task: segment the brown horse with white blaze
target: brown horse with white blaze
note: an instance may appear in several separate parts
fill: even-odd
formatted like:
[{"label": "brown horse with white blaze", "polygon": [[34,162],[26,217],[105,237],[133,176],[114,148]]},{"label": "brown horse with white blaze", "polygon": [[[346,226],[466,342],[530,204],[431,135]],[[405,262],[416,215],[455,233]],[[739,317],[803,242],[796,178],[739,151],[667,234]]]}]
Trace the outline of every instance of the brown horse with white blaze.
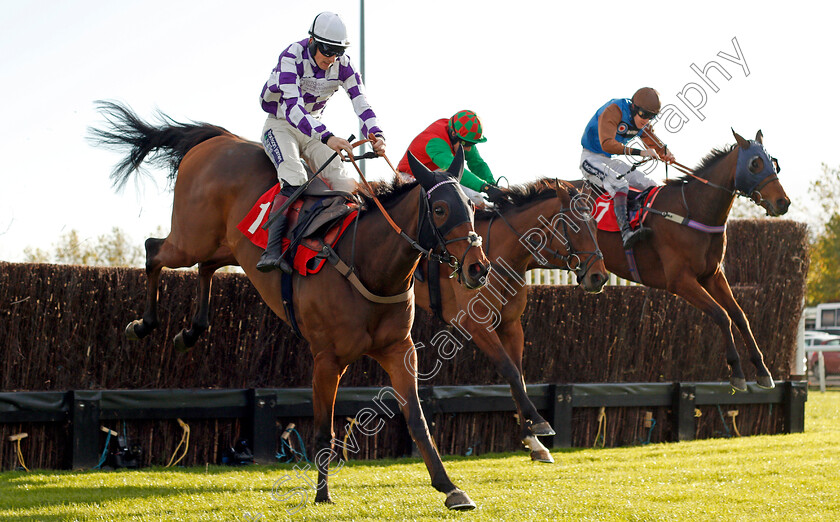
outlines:
[{"label": "brown horse with white blaze", "polygon": [[[355,274],[372,294],[391,297],[391,303],[373,302],[362,296],[338,271],[327,267],[308,277],[293,276],[294,304],[300,329],[314,356],[313,403],[318,475],[316,502],[331,502],[327,481],[329,461],[337,456],[333,449],[334,404],[339,380],[349,364],[366,354],[378,361],[388,373],[410,430],[431,476],[433,488],[446,494],[446,506],[452,509],[474,509],[475,503],[449,479],[428,429],[419,402],[416,379],[405,365],[417,359],[410,333],[414,308],[412,275],[423,253],[416,246],[427,251],[441,249],[444,255],[459,260],[464,284],[479,288],[491,267],[474,237],[473,212],[457,183],[463,170],[463,152],[459,153],[449,172],[431,173],[415,161],[413,167],[418,183],[392,187],[379,200],[404,237],[395,233],[383,213],[373,206],[359,217],[356,249],[350,241],[340,241],[334,249],[340,259],[356,267]],[[128,337],[142,338],[158,325],[157,310],[158,284],[162,267],[187,267],[198,263],[201,307],[193,322],[192,334],[195,338],[206,328],[211,276],[221,266],[239,263],[270,309],[285,321],[289,322],[281,299],[281,271],[262,273],[255,268],[262,251],[236,229],[260,196],[277,183],[276,172],[259,144],[241,139],[220,127],[204,124],[181,124],[163,116],[161,125],[147,124],[128,108],[109,102],[99,106],[108,120],[108,129],[91,131],[99,143],[128,149],[128,155],[111,174],[116,186],[122,186],[147,158],[169,167],[175,183],[171,232],[167,238],[146,240],[148,285],[147,304],[142,320],[131,322],[126,331]],[[432,230],[424,235],[441,240],[431,245],[404,240],[419,237],[424,226]]]},{"label": "brown horse with white blaze", "polygon": [[[755,140],[747,140],[733,131],[737,144],[725,149],[713,150],[693,172],[686,170],[686,176],[668,181],[656,197],[644,224],[653,231],[650,239],[635,244],[633,251],[637,273],[641,283],[652,288],[662,288],[685,299],[710,317],[720,328],[726,343],[726,360],[730,370],[730,383],[735,390],[746,391],[746,379],[735,344],[733,327],[737,327],[747,347],[751,361],[756,369],[756,383],[763,388],[773,388],[775,384],[753,335],[747,318],[734,298],[722,266],[726,243],[725,225],[735,197],[744,196],[761,205],[770,216],[780,216],[787,212],[790,201],[778,179],[778,162],[765,151],[761,130],[757,132]],[[598,230],[598,237],[607,269],[619,276],[628,279],[635,278],[622,244],[620,233]],[[575,184],[583,187],[583,180]]]}]

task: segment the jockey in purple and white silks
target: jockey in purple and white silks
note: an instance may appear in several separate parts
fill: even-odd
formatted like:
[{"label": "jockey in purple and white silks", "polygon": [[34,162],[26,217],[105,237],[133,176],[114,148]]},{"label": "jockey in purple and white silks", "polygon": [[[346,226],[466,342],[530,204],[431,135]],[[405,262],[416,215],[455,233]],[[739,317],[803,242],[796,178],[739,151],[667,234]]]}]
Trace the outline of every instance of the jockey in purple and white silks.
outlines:
[{"label": "jockey in purple and white silks", "polygon": [[[291,44],[282,53],[261,94],[261,107],[268,115],[262,133],[262,142],[267,154],[276,168],[278,177],[284,184],[283,194],[288,196],[292,191],[288,188],[302,185],[308,178],[301,159],[316,169],[327,162],[334,152],[352,153],[351,143],[331,133],[319,119],[328,100],[341,86],[349,95],[355,112],[362,124],[363,138],[372,133],[378,138],[372,145],[375,152],[384,154],[385,142],[373,111],[366,98],[361,77],[344,53],[349,44],[346,27],[338,14],[324,11],[315,17],[309,31],[309,38]],[[269,271],[275,268],[292,269],[283,261],[281,242],[286,229],[285,217],[279,216],[271,222],[267,248],[256,267],[262,271]],[[331,161],[321,174],[322,179],[334,190],[352,192],[356,186],[355,180],[347,175],[341,161]]]}]

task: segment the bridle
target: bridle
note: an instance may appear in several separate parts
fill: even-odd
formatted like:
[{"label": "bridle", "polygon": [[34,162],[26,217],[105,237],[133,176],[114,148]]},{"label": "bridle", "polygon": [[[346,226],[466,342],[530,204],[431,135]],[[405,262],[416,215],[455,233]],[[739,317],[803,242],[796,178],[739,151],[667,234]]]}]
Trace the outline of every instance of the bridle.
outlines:
[{"label": "bridle", "polygon": [[[500,210],[494,208],[494,214],[490,219],[487,229],[488,247],[489,251],[489,243],[490,231],[494,220],[499,217],[513,233],[521,243],[527,241],[533,248],[532,252],[537,251],[547,260],[554,259],[560,260],[562,265],[547,263],[547,268],[572,271],[576,276],[578,283],[582,281],[589,269],[604,256],[598,248],[594,251],[577,251],[574,247],[569,229],[570,218],[561,218],[563,238],[566,246],[565,254],[551,247],[554,240],[554,227],[549,231],[550,241],[545,245],[540,245],[530,236],[526,239],[524,235],[518,232]],[[578,216],[585,216],[587,229],[595,245],[597,245],[597,241],[591,225],[591,209],[582,210],[570,207],[562,207],[556,213],[566,215],[571,212]],[[576,198],[577,190],[574,194],[570,193],[573,202]]]},{"label": "bridle", "polygon": [[[420,208],[418,222],[418,240],[411,238],[395,223],[376,196],[374,191],[355,161],[358,157],[350,155],[347,160],[352,163],[373,200],[391,227],[416,250],[424,257],[450,266],[453,270],[449,277],[458,277],[458,282],[462,283],[463,266],[470,249],[482,246],[482,238],[472,230],[468,235],[447,240],[445,236],[458,226],[466,222],[473,222],[468,211],[458,212],[454,211],[462,207],[463,199],[455,200],[459,196],[457,187],[458,181],[452,178],[443,179],[426,191],[421,185]],[[444,200],[450,208],[450,213],[446,221],[439,227],[434,224],[430,201]],[[449,252],[447,246],[459,241],[468,241],[468,246],[460,260]],[[438,199],[432,200],[432,193],[453,183],[457,188],[443,191]],[[372,135],[367,139],[358,141],[350,145],[354,148],[362,144],[375,141],[376,137]],[[398,175],[388,157],[383,154],[384,158],[396,176]],[[365,154],[361,157],[377,157]],[[433,240],[427,237],[433,235]]]},{"label": "bridle", "polygon": [[[464,212],[460,216],[451,211],[447,221],[440,226],[436,226],[433,221],[431,204],[433,192],[437,189],[450,184],[457,186],[459,182],[451,177],[438,183],[427,191],[421,187],[421,198],[422,202],[418,222],[418,237],[421,242],[425,243],[431,232],[434,237],[435,244],[425,248],[423,244],[418,244],[415,248],[421,251],[424,256],[431,260],[450,266],[454,271],[449,275],[450,279],[457,277],[461,284],[465,259],[472,247],[482,247],[482,239],[475,231],[470,231],[467,236],[457,237],[447,240],[446,236],[456,227],[472,220],[468,213]],[[447,246],[453,243],[465,240],[469,243],[460,260],[449,252]],[[454,197],[450,194],[448,199],[445,194],[441,199],[449,204],[451,210],[459,207],[448,203],[458,203],[453,201]]]},{"label": "bridle", "polygon": [[[706,185],[720,190],[734,197],[745,197],[760,205],[765,199],[760,191],[771,182],[777,181],[780,168],[777,158],[770,156],[761,144],[749,139],[750,146],[746,149],[736,145],[739,148],[736,169],[734,188],[731,189],[697,176],[694,171],[681,163],[675,162],[671,164],[678,171],[689,176]],[[765,167],[758,173],[750,172],[750,165],[757,159],[762,159]],[[643,163],[652,158],[647,158],[636,165]],[[748,155],[751,151],[754,155]]]}]

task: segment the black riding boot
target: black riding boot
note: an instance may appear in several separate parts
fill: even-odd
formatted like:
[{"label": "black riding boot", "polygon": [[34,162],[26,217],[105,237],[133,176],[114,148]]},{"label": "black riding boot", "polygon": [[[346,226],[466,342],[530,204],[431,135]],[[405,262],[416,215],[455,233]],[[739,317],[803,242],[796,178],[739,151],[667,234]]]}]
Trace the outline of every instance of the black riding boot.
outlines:
[{"label": "black riding boot", "polygon": [[291,274],[293,270],[291,266],[283,257],[283,253],[282,241],[286,233],[287,227],[287,219],[286,215],[278,215],[269,226],[267,246],[256,266],[257,269],[262,272],[269,272],[278,268],[287,274]]},{"label": "black riding boot", "polygon": [[631,230],[628,217],[626,201],[627,201],[627,194],[618,191],[613,197],[614,209],[620,230],[624,249],[629,250],[639,241],[646,239],[650,235],[651,231],[649,228],[641,226],[635,231]]}]

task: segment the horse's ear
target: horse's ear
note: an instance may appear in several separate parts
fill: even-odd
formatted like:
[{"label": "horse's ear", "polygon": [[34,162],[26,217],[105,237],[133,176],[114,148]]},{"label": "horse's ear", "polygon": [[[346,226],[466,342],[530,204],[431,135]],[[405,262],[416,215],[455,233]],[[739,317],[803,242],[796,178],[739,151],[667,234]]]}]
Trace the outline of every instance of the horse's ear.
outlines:
[{"label": "horse's ear", "polygon": [[447,171],[450,175],[460,182],[464,169],[464,157],[465,155],[463,147],[459,142],[454,158]]},{"label": "horse's ear", "polygon": [[408,158],[409,165],[412,175],[423,185],[429,184],[432,180],[432,173],[409,151]]},{"label": "horse's ear", "polygon": [[758,143],[763,145],[763,134],[761,130],[759,129],[757,132],[755,140]]},{"label": "horse's ear", "polygon": [[749,142],[737,133],[732,129],[731,129],[734,136],[738,145],[742,148],[744,149],[748,149],[749,147]]},{"label": "horse's ear", "polygon": [[577,192],[576,188],[570,183],[564,180],[560,180],[557,178],[555,178],[555,190],[558,197],[562,197],[564,192],[568,194],[572,198],[576,196]]}]

